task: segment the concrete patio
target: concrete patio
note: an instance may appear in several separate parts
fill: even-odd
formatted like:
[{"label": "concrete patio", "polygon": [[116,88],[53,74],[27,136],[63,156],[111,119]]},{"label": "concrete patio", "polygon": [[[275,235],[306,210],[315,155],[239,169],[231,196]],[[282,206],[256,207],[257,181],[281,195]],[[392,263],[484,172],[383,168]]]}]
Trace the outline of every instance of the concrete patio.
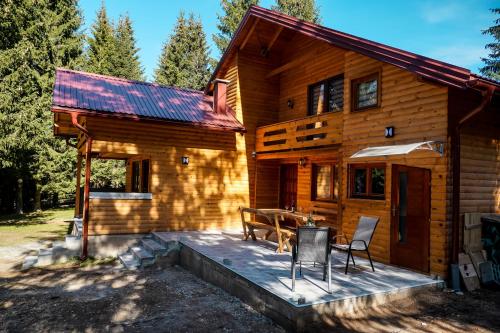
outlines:
[{"label": "concrete patio", "polygon": [[286,327],[301,330],[308,322],[324,320],[325,316],[338,314],[370,306],[379,305],[391,300],[406,297],[423,288],[439,287],[443,285],[442,281],[432,279],[428,276],[403,269],[375,262],[375,272],[371,271],[368,261],[356,256],[356,267],[350,267],[348,275],[344,274],[346,254],[333,251],[332,256],[332,294],[327,293],[327,282],[322,281],[322,268],[307,265],[303,267],[303,276],[297,276],[296,292],[291,292],[290,253],[275,253],[276,244],[266,241],[242,241],[240,231],[213,231],[211,232],[164,232],[154,233],[155,238],[165,243],[179,242],[182,246],[180,253],[180,264],[208,281],[219,286],[273,318]]}]

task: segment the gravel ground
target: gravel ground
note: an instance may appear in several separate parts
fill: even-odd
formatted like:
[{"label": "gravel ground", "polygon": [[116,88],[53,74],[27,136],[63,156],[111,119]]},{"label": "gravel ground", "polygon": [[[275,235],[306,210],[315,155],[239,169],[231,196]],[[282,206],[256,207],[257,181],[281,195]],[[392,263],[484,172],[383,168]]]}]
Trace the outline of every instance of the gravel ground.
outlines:
[{"label": "gravel ground", "polygon": [[[227,293],[201,280],[180,267],[153,268],[143,271],[130,272],[109,266],[95,266],[88,268],[66,268],[34,269],[24,273],[14,273],[0,278],[0,332],[205,332],[284,332],[277,325]],[[328,319],[330,327],[308,327],[315,332],[500,332],[500,291],[481,290],[461,295],[443,291],[432,290],[422,292],[412,298],[408,298],[375,308]]]}]

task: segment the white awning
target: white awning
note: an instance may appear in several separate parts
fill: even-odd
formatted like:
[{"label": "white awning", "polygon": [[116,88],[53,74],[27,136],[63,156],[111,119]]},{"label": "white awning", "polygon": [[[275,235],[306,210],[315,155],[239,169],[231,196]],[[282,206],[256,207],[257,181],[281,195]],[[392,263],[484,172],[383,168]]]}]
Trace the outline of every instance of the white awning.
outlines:
[{"label": "white awning", "polygon": [[371,147],[363,149],[351,156],[351,158],[358,158],[375,157],[393,155],[409,154],[413,151],[418,150],[429,150],[434,151],[438,153],[442,156],[444,147],[442,142],[434,141],[427,141],[423,142],[399,145],[385,146]]}]

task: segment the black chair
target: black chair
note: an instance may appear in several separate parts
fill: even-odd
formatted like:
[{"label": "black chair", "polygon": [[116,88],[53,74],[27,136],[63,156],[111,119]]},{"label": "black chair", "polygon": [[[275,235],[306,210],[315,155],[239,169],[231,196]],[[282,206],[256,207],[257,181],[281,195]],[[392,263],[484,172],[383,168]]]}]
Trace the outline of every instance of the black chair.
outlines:
[{"label": "black chair", "polygon": [[330,228],[326,227],[313,227],[303,226],[297,228],[296,237],[297,241],[292,248],[292,265],[291,269],[292,277],[292,291],[295,291],[296,268],[296,264],[299,263],[299,271],[302,276],[302,262],[311,262],[311,263],[323,265],[323,282],[328,274],[328,292],[331,292],[331,262],[330,257],[331,253],[330,246]]},{"label": "black chair", "polygon": [[368,248],[372,239],[374,233],[380,219],[379,217],[373,217],[361,216],[358,223],[356,230],[351,241],[348,240],[347,236],[343,235],[338,235],[333,238],[334,241],[338,237],[343,236],[348,244],[332,244],[332,249],[334,249],[348,252],[348,256],[346,261],[345,274],[348,272],[349,260],[351,257],[354,267],[355,263],[352,253],[354,251],[365,251],[368,256],[372,270],[375,271]]}]

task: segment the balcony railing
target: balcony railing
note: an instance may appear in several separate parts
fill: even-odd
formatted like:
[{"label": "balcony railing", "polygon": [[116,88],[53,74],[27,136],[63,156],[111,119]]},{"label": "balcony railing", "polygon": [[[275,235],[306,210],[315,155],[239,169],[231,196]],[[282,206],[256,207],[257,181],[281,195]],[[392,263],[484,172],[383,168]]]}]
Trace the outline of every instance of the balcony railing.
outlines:
[{"label": "balcony railing", "polygon": [[342,137],[342,112],[328,113],[301,118],[265,126],[258,127],[256,131],[256,152],[265,152],[325,146],[341,143]]}]

